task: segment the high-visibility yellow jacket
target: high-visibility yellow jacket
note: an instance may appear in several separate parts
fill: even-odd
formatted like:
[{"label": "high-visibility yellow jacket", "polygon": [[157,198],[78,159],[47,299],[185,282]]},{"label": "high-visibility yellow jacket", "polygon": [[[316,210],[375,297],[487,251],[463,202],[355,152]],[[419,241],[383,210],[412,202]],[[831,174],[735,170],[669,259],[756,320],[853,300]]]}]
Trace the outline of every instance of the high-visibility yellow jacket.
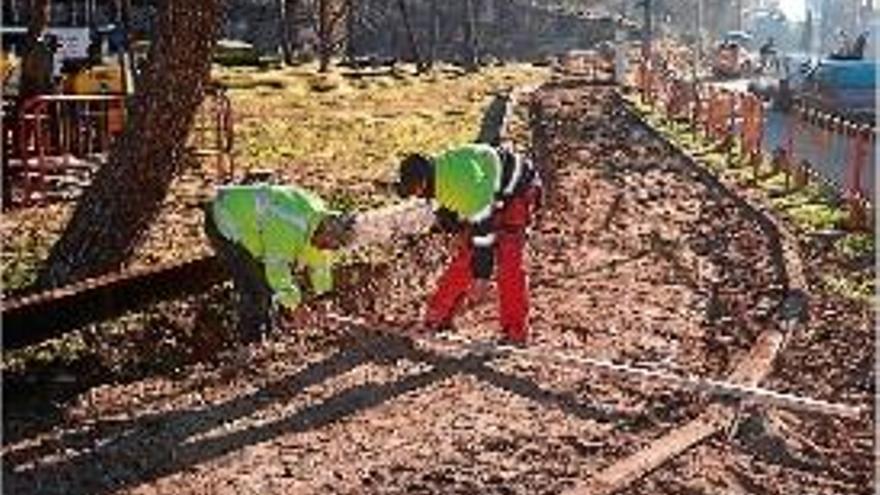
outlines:
[{"label": "high-visibility yellow jacket", "polygon": [[278,302],[291,309],[297,307],[301,301],[301,292],[293,280],[291,269],[296,265],[308,267],[311,285],[318,295],[332,290],[333,285],[332,274],[333,252],[313,247],[311,240],[315,230],[324,218],[331,213],[320,198],[298,187],[257,184],[253,185],[227,186],[219,188],[212,206],[212,213],[218,229],[224,237],[242,246],[253,256],[264,263],[266,280]]},{"label": "high-visibility yellow jacket", "polygon": [[484,144],[468,144],[445,151],[434,159],[434,198],[441,213],[452,213],[458,220],[470,224],[471,240],[474,250],[472,258],[472,273],[475,278],[486,279],[491,276],[494,266],[494,249],[495,235],[492,218],[494,212],[504,207],[508,200],[531,185],[540,186],[540,177],[531,161],[508,150]]}]

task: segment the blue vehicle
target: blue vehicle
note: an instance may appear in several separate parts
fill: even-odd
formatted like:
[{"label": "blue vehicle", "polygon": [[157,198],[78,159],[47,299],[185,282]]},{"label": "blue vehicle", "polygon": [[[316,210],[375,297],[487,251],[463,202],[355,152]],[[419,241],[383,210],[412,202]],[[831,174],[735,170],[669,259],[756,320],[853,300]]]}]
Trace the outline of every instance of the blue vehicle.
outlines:
[{"label": "blue vehicle", "polygon": [[876,81],[877,62],[873,60],[844,60],[826,59],[819,62],[812,70],[808,72],[799,87],[793,87],[795,97],[829,112],[875,121]]}]

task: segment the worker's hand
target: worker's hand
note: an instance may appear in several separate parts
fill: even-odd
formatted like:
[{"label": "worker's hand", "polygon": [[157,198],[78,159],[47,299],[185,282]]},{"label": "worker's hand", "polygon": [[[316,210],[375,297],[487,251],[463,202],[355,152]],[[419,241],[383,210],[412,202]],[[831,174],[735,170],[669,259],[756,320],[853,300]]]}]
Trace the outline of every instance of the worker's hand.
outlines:
[{"label": "worker's hand", "polygon": [[462,226],[457,214],[445,208],[440,208],[435,214],[435,221],[431,228],[431,233],[456,233],[462,230]]},{"label": "worker's hand", "polygon": [[483,302],[487,299],[489,290],[489,281],[484,279],[475,279],[466,297],[465,304],[465,308],[471,308]]},{"label": "worker's hand", "polygon": [[293,310],[283,310],[284,312],[283,320],[285,325],[295,330],[307,327],[312,323],[311,313],[303,306],[300,306]]}]

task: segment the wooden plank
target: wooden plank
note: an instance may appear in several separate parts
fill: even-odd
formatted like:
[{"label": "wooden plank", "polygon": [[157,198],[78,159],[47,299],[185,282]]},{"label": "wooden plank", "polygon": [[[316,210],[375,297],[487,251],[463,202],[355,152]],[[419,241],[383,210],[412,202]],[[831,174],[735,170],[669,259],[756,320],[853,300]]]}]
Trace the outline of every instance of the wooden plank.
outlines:
[{"label": "wooden plank", "polygon": [[580,494],[585,495],[610,495],[626,487],[633,481],[651,472],[661,465],[678,456],[703,440],[712,436],[733,419],[733,410],[714,404],[697,418],[650,443],[648,447],[602,470],[586,484],[566,493],[566,495]]},{"label": "wooden plank", "polygon": [[[779,312],[786,334],[776,330],[767,330],[760,335],[749,354],[730,375],[730,380],[748,387],[755,387],[772,372],[775,358],[794,329],[803,319],[806,308],[806,281],[800,259],[795,251],[796,241],[786,229],[745,200],[729,194],[740,202],[740,207],[749,212],[771,238],[775,235],[780,258],[785,268],[783,275],[788,293]],[[607,467],[586,482],[565,493],[565,495],[611,495],[621,490],[725,428],[735,419],[736,408],[714,404],[697,418],[657,439],[644,449]],[[689,157],[685,152],[665,139],[632,110],[631,113],[649,132],[684,156]],[[691,159],[694,170],[703,171],[696,162]],[[851,413],[861,414],[860,410],[851,407]]]},{"label": "wooden plank", "polygon": [[[736,412],[731,407],[714,404],[698,417],[655,440],[645,448],[603,469],[587,482],[565,493],[565,495],[610,495],[626,487],[634,481],[646,475],[720,431],[734,419]],[[770,329],[761,335],[747,357],[742,360],[731,375],[732,380],[747,386],[755,386],[770,372],[774,358],[783,341],[783,333]]]},{"label": "wooden plank", "polygon": [[[160,301],[169,300],[201,293],[229,278],[227,270],[216,256],[206,256],[175,264],[164,264],[142,271],[112,274],[84,281],[57,289],[4,300],[2,306],[3,334],[3,346],[7,349],[14,349],[37,343],[87,325],[146,308]],[[361,262],[334,266],[335,290],[345,290],[357,285],[370,276],[372,265]]]},{"label": "wooden plank", "polygon": [[4,348],[13,349],[33,344],[59,335],[89,323],[116,317],[160,301],[203,292],[228,277],[226,270],[214,255],[174,264],[164,264],[142,271],[112,274],[87,280],[57,289],[2,301],[3,336],[2,340]]}]

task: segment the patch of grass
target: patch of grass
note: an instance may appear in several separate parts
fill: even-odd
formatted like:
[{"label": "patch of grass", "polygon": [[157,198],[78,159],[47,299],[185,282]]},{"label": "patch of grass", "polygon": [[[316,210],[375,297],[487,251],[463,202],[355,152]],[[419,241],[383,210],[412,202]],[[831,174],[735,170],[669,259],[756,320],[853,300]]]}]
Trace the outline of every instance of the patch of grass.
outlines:
[{"label": "patch of grass", "polygon": [[873,278],[868,278],[861,280],[855,280],[851,278],[833,275],[822,275],[820,279],[824,288],[829,291],[840,295],[846,298],[856,300],[867,302],[871,302],[874,297],[874,282]]},{"label": "patch of grass", "polygon": [[787,215],[799,226],[808,232],[835,229],[841,226],[845,218],[845,213],[839,209],[822,203],[801,203],[786,209]]},{"label": "patch of grass", "polygon": [[35,281],[38,269],[43,260],[47,257],[52,244],[61,231],[71,210],[71,205],[55,204],[43,208],[14,210],[4,213],[0,225],[3,240],[2,247],[2,286],[7,291],[28,286]]},{"label": "patch of grass", "polygon": [[719,149],[717,143],[712,143],[700,135],[694,136],[687,125],[665,121],[657,111],[641,102],[638,97],[630,97],[630,102],[649,124],[660,130],[663,135],[679,146],[696,156],[700,162],[716,173],[743,184],[754,185],[770,195],[772,204],[783,213],[800,229],[806,232],[841,228],[847,214],[838,206],[831,191],[820,185],[812,183],[798,189],[793,189],[794,179],[789,177],[787,188],[785,175],[781,173],[765,175],[769,163],[765,162],[759,168],[759,179],[755,182],[753,169],[744,165],[739,151],[740,143],[735,139],[732,144],[733,150],[730,154]]},{"label": "patch of grass", "polygon": [[226,70],[223,75],[219,77],[215,77],[215,81],[228,89],[239,90],[250,90],[262,88],[267,89],[280,90],[286,87],[287,81],[283,78],[270,75],[267,76],[253,70],[247,72],[239,70]]},{"label": "patch of grass", "polygon": [[[233,89],[229,93],[236,111],[236,134],[239,150],[236,160],[246,168],[272,169],[306,186],[328,191],[340,186],[357,188],[362,184],[390,177],[397,161],[407,153],[415,151],[434,153],[452,145],[472,141],[477,134],[484,111],[497,91],[518,85],[540,82],[548,76],[547,70],[514,64],[467,75],[453,74],[440,70],[418,77],[410,67],[399,68],[393,72],[357,77],[346,71],[316,77],[314,71],[301,68],[265,71],[258,78],[281,79],[285,89],[268,94],[256,94],[252,88]],[[239,77],[241,73],[220,67],[215,74],[216,79]],[[316,80],[333,82],[327,87],[315,86]]]},{"label": "patch of grass", "polygon": [[854,234],[848,234],[837,243],[836,247],[842,255],[850,259],[854,259],[866,256],[874,256],[876,245],[876,239],[874,235],[867,233],[856,233]]},{"label": "patch of grass", "polygon": [[[333,203],[339,195],[346,208],[366,209],[392,201],[388,190],[374,186],[378,182],[387,182],[396,169],[397,160],[412,150],[431,153],[475,138],[485,109],[497,91],[522,84],[533,84],[547,79],[550,71],[513,63],[502,68],[489,68],[473,75],[442,67],[435,72],[417,77],[411,66],[401,66],[394,72],[371,74],[335,72],[319,77],[316,63],[283,68],[213,66],[212,79],[226,86],[233,106],[235,129],[235,158],[237,174],[255,168],[274,170],[284,179],[314,189]],[[192,192],[207,196],[213,189],[213,161],[189,169],[175,180],[159,216],[132,257],[130,266],[137,267],[199,255],[208,250],[201,233],[201,212],[193,207]],[[73,203],[3,213],[0,235],[4,240],[2,251],[2,285],[7,291],[33,283],[39,266],[63,228]],[[332,82],[332,87],[314,87],[317,80]]]}]

